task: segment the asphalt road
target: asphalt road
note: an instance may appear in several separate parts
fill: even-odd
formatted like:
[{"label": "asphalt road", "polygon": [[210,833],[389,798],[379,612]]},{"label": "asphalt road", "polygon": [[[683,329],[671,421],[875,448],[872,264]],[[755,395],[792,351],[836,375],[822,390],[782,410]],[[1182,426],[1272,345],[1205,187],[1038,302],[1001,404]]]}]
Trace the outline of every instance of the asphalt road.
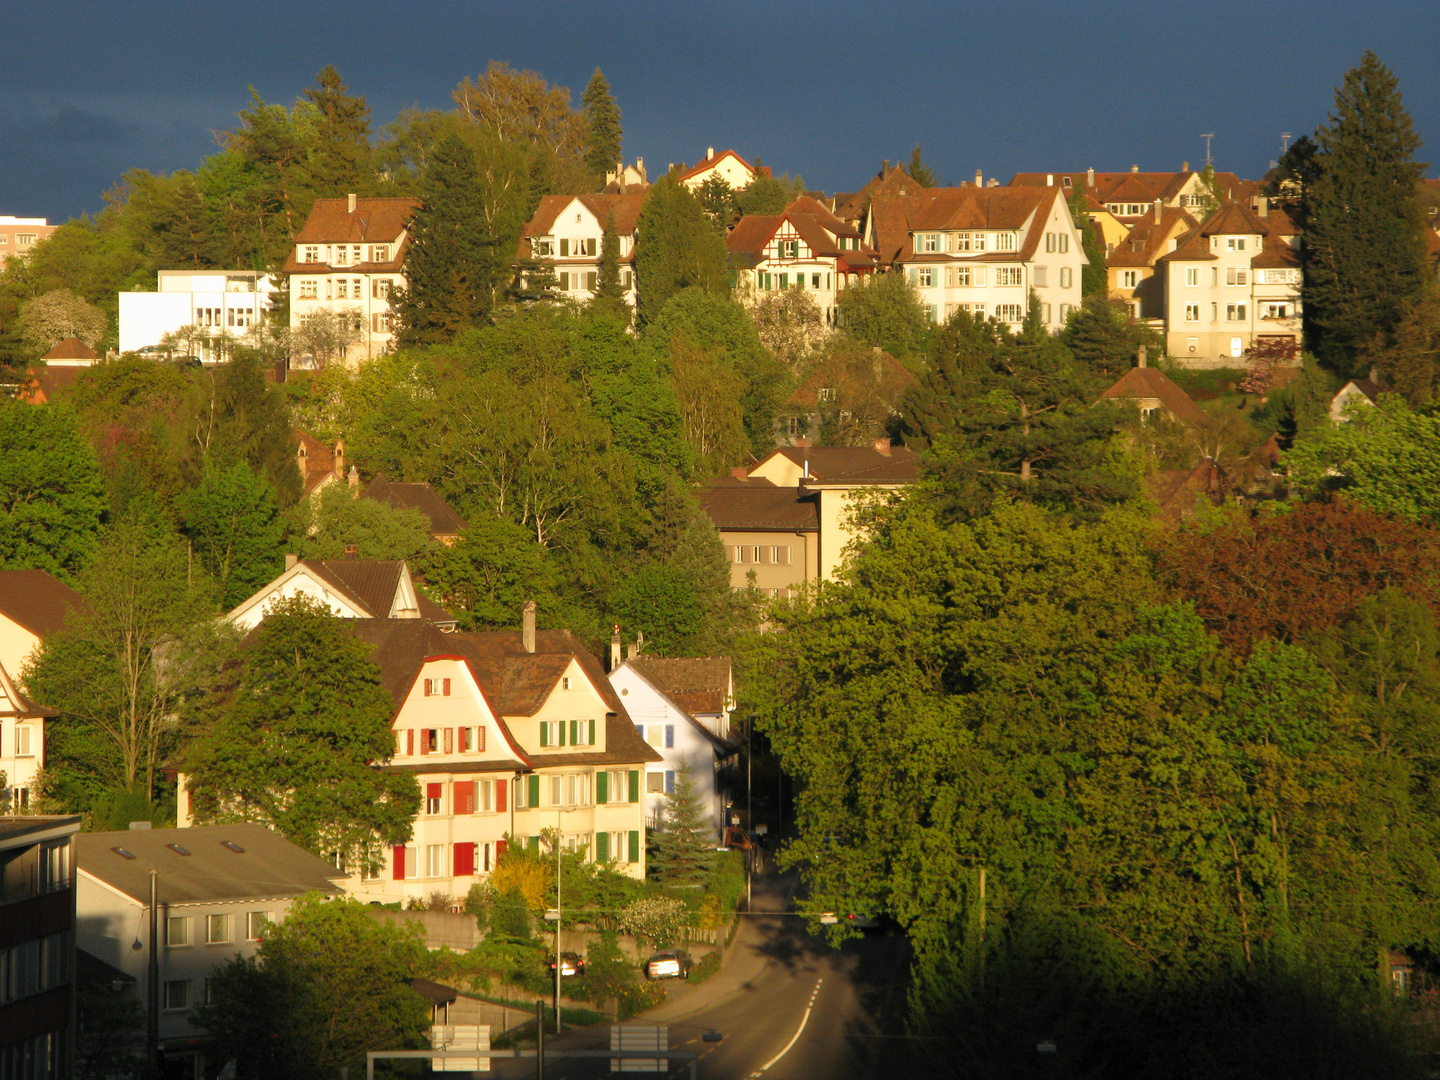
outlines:
[{"label": "asphalt road", "polygon": [[[847,942],[838,950],[806,932],[803,918],[784,914],[792,879],[768,876],[754,882],[754,915],[744,916],[721,972],[700,986],[672,980],[668,1002],[631,1022],[670,1025],[670,1048],[699,1051],[698,1076],[703,1080],[878,1080],[906,1073],[896,1056],[902,1041],[883,1037],[890,1020],[903,1002],[906,947],[902,937],[878,935]],[[567,1032],[548,1047],[546,1080],[583,1080],[610,1075],[606,1060],[561,1059],[551,1056],[565,1048],[601,1049],[608,1046],[608,1026]],[[498,1071],[506,1077],[535,1076],[533,1060],[521,1071],[518,1062],[508,1062]],[[689,1077],[689,1063],[676,1062],[666,1075],[679,1078]],[[704,1042],[705,1032],[720,1032],[720,1042]]]}]

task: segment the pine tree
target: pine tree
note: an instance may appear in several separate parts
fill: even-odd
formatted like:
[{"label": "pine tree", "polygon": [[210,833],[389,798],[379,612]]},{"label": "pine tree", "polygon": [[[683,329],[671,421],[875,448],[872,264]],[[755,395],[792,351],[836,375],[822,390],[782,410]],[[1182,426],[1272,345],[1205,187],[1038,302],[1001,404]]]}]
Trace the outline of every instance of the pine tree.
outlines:
[{"label": "pine tree", "polygon": [[1307,266],[1303,293],[1309,342],[1323,364],[1343,376],[1357,371],[1361,350],[1379,335],[1390,338],[1427,281],[1423,222],[1417,188],[1426,168],[1412,156],[1421,145],[1401,98],[1396,77],[1368,50],[1358,66],[1348,71],[1336,93],[1336,107],[1329,124],[1317,130],[1319,176],[1308,192]]},{"label": "pine tree", "polygon": [[637,302],[639,322],[643,325],[655,319],[671,296],[692,285],[716,294],[727,292],[730,282],[724,239],[717,233],[696,195],[671,175],[654,184],[647,194],[639,216],[634,263],[638,289]]},{"label": "pine tree", "polygon": [[619,239],[614,220],[613,211],[607,217],[602,234],[597,289],[593,302],[594,308],[609,310],[629,316],[629,310],[621,283],[619,259]]},{"label": "pine tree", "polygon": [[603,181],[606,172],[612,170],[622,160],[622,146],[621,111],[609,91],[609,85],[598,66],[582,95],[583,112],[589,135],[587,152],[585,159],[587,167]]},{"label": "pine tree", "polygon": [[463,329],[480,325],[491,310],[498,269],[497,241],[489,231],[475,156],[463,140],[453,133],[445,135],[435,146],[419,189],[424,205],[415,213],[410,228],[412,244],[406,261],[407,288],[393,297],[401,325],[400,340],[405,345],[441,344]]},{"label": "pine tree", "polygon": [[660,831],[651,835],[652,849],[649,862],[651,874],[666,885],[700,887],[707,883],[714,867],[715,838],[697,798],[689,764],[683,761],[676,773],[673,790],[666,795]]},{"label": "pine tree", "polygon": [[1221,208],[1227,200],[1227,195],[1216,176],[1213,164],[1207,161],[1200,173],[1197,194],[1202,201],[1198,204],[1198,216],[1203,220]]},{"label": "pine tree", "polygon": [[922,187],[929,188],[937,186],[937,180],[932,170],[923,162],[921,145],[917,144],[914,148],[906,171],[915,182]]},{"label": "pine tree", "polygon": [[372,173],[370,134],[370,108],[364,96],[351,95],[339,72],[329,64],[317,75],[316,86],[304,91],[319,113],[319,121],[304,167],[306,182],[317,197],[334,197],[348,193],[368,191],[371,187]]}]

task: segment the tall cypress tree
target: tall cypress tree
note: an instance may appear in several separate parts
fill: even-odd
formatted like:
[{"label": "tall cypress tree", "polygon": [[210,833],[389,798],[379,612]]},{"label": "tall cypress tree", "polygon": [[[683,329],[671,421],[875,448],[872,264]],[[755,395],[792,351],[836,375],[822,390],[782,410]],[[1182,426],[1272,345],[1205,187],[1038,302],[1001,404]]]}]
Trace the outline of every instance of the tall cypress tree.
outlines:
[{"label": "tall cypress tree", "polygon": [[584,117],[588,127],[589,141],[585,160],[589,170],[603,180],[605,173],[621,162],[622,146],[621,111],[609,91],[609,85],[598,66],[582,95]]},{"label": "tall cypress tree", "polygon": [[480,325],[492,308],[498,269],[498,244],[487,223],[481,185],[474,153],[459,136],[450,132],[437,142],[419,186],[423,205],[415,214],[410,225],[411,247],[406,262],[407,287],[393,299],[401,323],[400,342],[406,345],[441,344],[463,329]]},{"label": "tall cypress tree", "polygon": [[1421,145],[1401,98],[1396,77],[1368,50],[1358,66],[1345,73],[1328,126],[1317,129],[1319,176],[1309,191],[1306,276],[1303,294],[1310,346],[1322,362],[1340,375],[1352,374],[1364,348],[1393,335],[1409,306],[1417,299],[1426,282],[1424,224],[1417,190],[1426,168],[1412,156]]},{"label": "tall cypress tree", "polygon": [[619,259],[619,239],[615,224],[613,211],[607,217],[602,234],[597,288],[594,300],[594,307],[630,315],[621,282]]},{"label": "tall cypress tree", "polygon": [[917,185],[927,188],[938,186],[934,173],[924,162],[922,158],[922,148],[918,143],[912,152],[907,171]]}]

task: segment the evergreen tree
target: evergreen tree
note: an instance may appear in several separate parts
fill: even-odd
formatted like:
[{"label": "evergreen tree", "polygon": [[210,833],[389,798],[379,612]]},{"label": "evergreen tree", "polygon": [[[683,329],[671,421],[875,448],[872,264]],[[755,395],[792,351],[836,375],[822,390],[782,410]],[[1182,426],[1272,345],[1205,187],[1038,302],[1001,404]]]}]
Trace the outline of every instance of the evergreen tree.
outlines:
[{"label": "evergreen tree", "polygon": [[1076,184],[1069,203],[1071,215],[1080,234],[1082,249],[1088,260],[1081,273],[1082,296],[1098,295],[1104,297],[1108,295],[1106,252],[1092,221],[1087,205],[1086,186],[1082,181]]},{"label": "evergreen tree", "polygon": [[651,834],[650,874],[665,885],[687,887],[702,887],[708,882],[714,866],[715,837],[713,828],[705,819],[705,815],[697,797],[689,763],[684,761],[675,774],[673,790],[666,794],[660,831]]},{"label": "evergreen tree", "polygon": [[582,95],[583,113],[588,131],[588,147],[585,159],[588,168],[603,182],[606,173],[622,161],[621,111],[609,91],[609,85],[598,66]]},{"label": "evergreen tree", "polygon": [[723,236],[723,230],[735,220],[739,211],[736,194],[726,179],[718,174],[714,174],[703,183],[699,190],[699,197],[705,211]]},{"label": "evergreen tree", "polygon": [[937,182],[933,171],[923,162],[921,145],[917,144],[914,148],[906,171],[915,182],[922,187],[929,188],[937,186]]},{"label": "evergreen tree", "polygon": [[316,86],[305,90],[305,96],[315,107],[319,115],[319,122],[304,167],[305,176],[316,197],[331,197],[369,190],[373,176],[370,137],[370,108],[364,96],[351,95],[339,72],[330,64],[317,75]]},{"label": "evergreen tree", "polygon": [[1207,161],[1200,173],[1197,193],[1202,201],[1198,205],[1198,217],[1203,220],[1221,208],[1227,200],[1227,195],[1216,176],[1213,164]]},{"label": "evergreen tree", "polygon": [[621,283],[619,256],[620,243],[612,211],[607,217],[601,237],[599,272],[593,306],[599,309],[605,309],[629,316],[629,310]]},{"label": "evergreen tree", "polygon": [[497,241],[488,228],[475,154],[457,134],[447,132],[435,146],[419,189],[424,205],[415,213],[410,227],[411,245],[406,264],[407,288],[393,298],[401,325],[399,336],[403,345],[441,344],[463,330],[480,325],[491,310],[497,268]]},{"label": "evergreen tree", "polygon": [[1420,143],[1401,98],[1396,77],[1368,50],[1336,91],[1336,110],[1317,132],[1319,177],[1310,188],[1304,302],[1308,335],[1320,361],[1342,376],[1356,372],[1361,350],[1380,336],[1388,340],[1403,318],[1406,304],[1417,297],[1427,281],[1423,217],[1416,192],[1426,166],[1413,160]]},{"label": "evergreen tree", "polygon": [[685,288],[696,287],[712,293],[723,293],[729,288],[730,278],[724,241],[713,227],[699,199],[673,176],[667,176],[650,188],[639,215],[634,263],[638,289],[637,316],[642,326],[656,319],[671,297]]},{"label": "evergreen tree", "polygon": [[1088,295],[1078,311],[1071,316],[1060,336],[1079,364],[1096,376],[1114,381],[1133,366],[1139,348],[1145,345],[1150,356],[1158,358],[1163,351],[1163,339],[1146,325],[1130,317],[1123,304],[1101,295]]}]

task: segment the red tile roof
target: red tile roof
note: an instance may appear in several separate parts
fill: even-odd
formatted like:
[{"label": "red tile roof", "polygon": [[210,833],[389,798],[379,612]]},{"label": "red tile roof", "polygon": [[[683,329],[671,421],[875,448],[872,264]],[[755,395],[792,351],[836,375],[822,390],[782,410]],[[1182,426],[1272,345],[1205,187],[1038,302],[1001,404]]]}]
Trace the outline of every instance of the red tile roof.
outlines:
[{"label": "red tile roof", "polygon": [[[1054,187],[1064,187],[1064,178],[1069,178],[1071,183],[1067,190],[1082,186],[1102,202],[1121,201],[1152,201],[1157,198],[1169,202],[1176,198],[1189,179],[1197,174],[1196,170],[1168,172],[1143,172],[1126,170],[1119,172],[1094,172],[1093,188],[1088,185],[1088,171],[1047,173],[1035,172],[1016,173],[1009,186],[1047,186],[1047,179],[1053,177]],[[1228,172],[1216,172],[1216,180],[1229,197],[1237,197],[1237,187],[1243,183],[1236,174]],[[1118,195],[1122,188],[1128,195]]]},{"label": "red tile roof", "polygon": [[77,337],[71,336],[59,342],[40,359],[47,361],[56,360],[88,360],[93,361],[102,359],[101,355],[96,352]]},{"label": "red tile roof", "polygon": [[726,710],[732,687],[732,664],[729,657],[679,658],[662,658],[641,655],[626,662],[691,715],[720,715]]},{"label": "red tile roof", "polygon": [[317,200],[305,223],[293,238],[295,244],[392,244],[391,259],[386,262],[363,263],[334,267],[325,263],[299,263],[293,247],[282,270],[287,273],[329,273],[333,269],[363,273],[400,272],[409,243],[400,244],[410,219],[421,204],[418,199],[408,197],[358,198],[354,212],[349,210],[347,198]]},{"label": "red tile roof", "polygon": [[782,456],[803,467],[808,466],[810,480],[801,480],[801,485],[820,484],[888,485],[915,483],[919,477],[919,460],[914,451],[904,447],[891,447],[889,453],[883,453],[873,446],[857,447],[791,447],[779,447],[761,460],[760,465],[776,456]]},{"label": "red tile roof", "polygon": [[706,158],[692,167],[683,168],[678,178],[682,181],[693,177],[704,171],[717,165],[727,157],[733,158],[743,166],[753,177],[759,175],[769,175],[764,169],[759,171],[733,150],[726,149]]},{"label": "red tile roof", "polygon": [[913,246],[910,237],[914,231],[979,229],[986,230],[1026,230],[1018,249],[1011,252],[992,252],[976,257],[984,261],[1011,261],[1028,259],[1036,252],[1044,231],[1032,226],[1044,221],[1055,200],[1063,200],[1065,194],[1058,188],[984,188],[963,187],[924,189],[921,194],[902,196],[876,196],[870,201],[876,249],[882,262],[909,262]]},{"label": "red tile roof", "polygon": [[1124,240],[1116,244],[1106,258],[1107,266],[1135,267],[1152,266],[1157,259],[1168,251],[1170,239],[1184,236],[1199,224],[1186,210],[1170,207],[1162,207],[1160,222],[1155,222],[1153,213],[1137,221]]},{"label": "red tile roof", "polygon": [[1102,393],[1101,397],[1119,400],[1157,399],[1178,421],[1195,426],[1208,426],[1212,419],[1192,401],[1184,391],[1158,369],[1149,367],[1134,367],[1114,384]]},{"label": "red tile roof", "polygon": [[818,508],[814,497],[806,497],[795,488],[779,487],[767,480],[758,478],[738,479],[726,477],[712,482],[699,491],[700,504],[719,530],[814,532],[819,530]]},{"label": "red tile roof", "polygon": [[[529,238],[554,235],[557,218],[577,199],[595,218],[603,229],[613,213],[616,235],[631,235],[635,233],[646,191],[629,191],[622,193],[609,193],[574,195],[543,195],[535,212],[522,228],[518,248],[518,258],[530,259]],[[621,257],[620,262],[633,262],[633,249]]]},{"label": "red tile roof", "polygon": [[71,616],[91,614],[89,605],[79,593],[43,570],[33,569],[0,570],[0,613],[42,639],[60,630]]}]

